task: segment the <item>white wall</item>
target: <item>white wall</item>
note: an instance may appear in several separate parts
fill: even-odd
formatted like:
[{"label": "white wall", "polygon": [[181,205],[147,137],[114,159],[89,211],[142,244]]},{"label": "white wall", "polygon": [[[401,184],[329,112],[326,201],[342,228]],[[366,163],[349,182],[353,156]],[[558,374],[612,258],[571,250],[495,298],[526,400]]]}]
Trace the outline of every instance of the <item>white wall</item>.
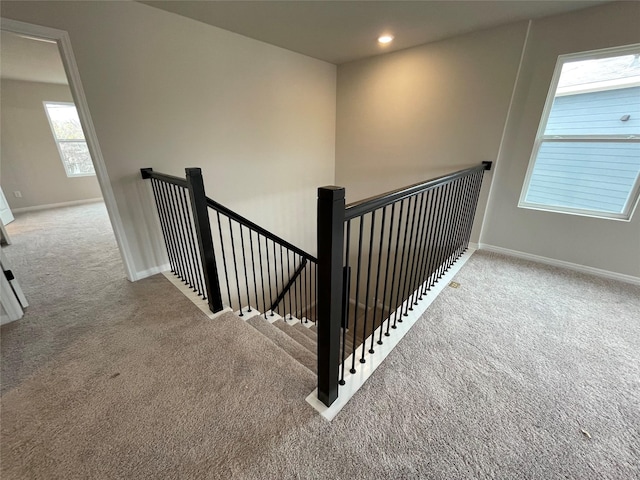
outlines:
[{"label": "white wall", "polygon": [[640,278],[640,211],[636,211],[630,223],[524,209],[517,207],[535,137],[558,55],[630,44],[640,42],[640,2],[617,2],[602,6],[533,22],[501,155],[496,170],[487,214],[481,238],[482,243]]},{"label": "white wall", "polygon": [[[526,31],[526,22],[495,28],[339,66],[338,84],[336,156],[336,184],[346,188],[348,202],[354,201],[480,163],[496,159]],[[480,202],[478,218],[482,218],[488,189],[484,188]],[[490,183],[491,173],[486,173],[485,186]],[[479,232],[476,226],[471,239],[476,240]]]},{"label": "white wall", "polygon": [[[69,86],[11,80],[2,80],[0,88],[1,103],[0,118],[0,129],[2,133],[1,152],[0,181],[8,203],[12,209],[29,207],[96,198],[101,197],[101,192],[95,176],[75,177],[67,177],[44,110],[43,101],[73,102]],[[20,191],[23,197],[17,198],[12,194],[16,191]]]},{"label": "white wall", "polygon": [[65,30],[69,33],[87,100],[137,271],[142,272],[164,262],[155,221],[150,221],[148,184],[140,179],[139,167],[151,167],[158,171],[184,176],[184,167],[202,167],[208,195],[305,249],[315,252],[315,209],[316,187],[334,182],[335,120],[335,66],[135,2],[17,2],[3,1],[0,8],[3,17]]}]

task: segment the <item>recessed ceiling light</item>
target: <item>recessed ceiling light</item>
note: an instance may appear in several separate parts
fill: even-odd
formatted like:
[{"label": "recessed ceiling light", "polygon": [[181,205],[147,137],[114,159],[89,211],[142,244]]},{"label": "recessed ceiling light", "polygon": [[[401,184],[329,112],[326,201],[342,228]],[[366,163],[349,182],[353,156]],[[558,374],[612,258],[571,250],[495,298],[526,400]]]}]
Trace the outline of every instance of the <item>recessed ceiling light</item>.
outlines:
[{"label": "recessed ceiling light", "polygon": [[386,34],[379,37],[378,40],[379,43],[385,45],[383,44],[388,44],[392,42],[394,38],[394,36],[392,35]]}]

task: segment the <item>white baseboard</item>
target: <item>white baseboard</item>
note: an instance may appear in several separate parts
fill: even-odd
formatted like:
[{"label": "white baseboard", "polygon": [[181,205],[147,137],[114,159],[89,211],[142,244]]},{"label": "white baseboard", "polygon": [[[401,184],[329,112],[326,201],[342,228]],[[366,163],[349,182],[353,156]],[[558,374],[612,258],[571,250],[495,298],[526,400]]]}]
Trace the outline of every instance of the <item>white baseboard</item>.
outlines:
[{"label": "white baseboard", "polygon": [[610,279],[616,280],[635,285],[640,285],[640,278],[631,275],[623,274],[593,267],[583,265],[551,258],[541,256],[519,251],[481,243],[477,247],[478,249],[532,261],[543,264],[553,266],[564,268],[582,273],[590,274]]},{"label": "white baseboard", "polygon": [[100,197],[95,198],[80,200],[57,203],[40,205],[32,206],[29,207],[13,208],[10,210],[14,213],[19,213],[24,212],[44,210],[63,207],[70,206],[92,203],[100,202],[104,202],[104,198]]},{"label": "white baseboard", "polygon": [[160,266],[141,271],[135,271],[135,278],[132,279],[132,281],[136,281],[145,278],[161,273],[172,270],[170,264],[166,264]]},{"label": "white baseboard", "polygon": [[169,266],[167,264],[167,269],[161,273],[177,288],[177,289],[191,301],[210,319],[214,319],[227,312],[232,312],[233,310],[226,306],[222,311],[216,313],[212,313],[209,308],[208,302],[198,295],[175,275],[170,270]]}]

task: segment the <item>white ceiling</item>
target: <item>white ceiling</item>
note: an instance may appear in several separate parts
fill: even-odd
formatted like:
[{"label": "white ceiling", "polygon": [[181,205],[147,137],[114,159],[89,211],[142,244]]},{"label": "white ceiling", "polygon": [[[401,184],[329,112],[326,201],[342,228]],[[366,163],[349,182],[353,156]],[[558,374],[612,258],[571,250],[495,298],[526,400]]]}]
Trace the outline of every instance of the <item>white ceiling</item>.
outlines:
[{"label": "white ceiling", "polygon": [[[143,1],[143,3],[319,59],[338,64],[434,41],[467,32],[524,19],[540,17],[584,8],[606,2],[601,0],[515,1],[273,1],[182,1]],[[60,84],[68,83],[56,44],[26,38],[4,31],[0,35],[0,78]],[[376,40],[379,35],[386,32],[395,35],[394,43],[382,48]]]},{"label": "white ceiling", "polygon": [[0,78],[27,81],[61,84],[68,84],[67,79],[58,49],[57,44],[23,37],[3,30],[0,34]]},{"label": "white ceiling", "polygon": [[[527,0],[475,1],[250,1],[221,1],[163,0],[159,1],[140,1],[145,4],[174,13],[335,64],[339,64],[383,53],[402,49],[473,31],[521,20],[537,18],[594,6],[606,1],[559,0],[531,1]],[[395,34],[395,41],[388,47],[380,47],[375,39],[384,32]]]}]

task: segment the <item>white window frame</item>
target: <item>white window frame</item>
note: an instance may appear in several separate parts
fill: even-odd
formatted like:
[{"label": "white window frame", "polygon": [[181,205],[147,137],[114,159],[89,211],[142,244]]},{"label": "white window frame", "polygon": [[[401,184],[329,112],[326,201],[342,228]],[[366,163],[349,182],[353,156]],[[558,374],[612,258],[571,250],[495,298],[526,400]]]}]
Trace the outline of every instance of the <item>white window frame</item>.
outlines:
[{"label": "white window frame", "polygon": [[68,178],[84,177],[89,176],[96,176],[94,165],[94,172],[90,173],[79,173],[81,174],[70,173],[65,162],[65,158],[60,145],[62,143],[79,143],[84,142],[86,146],[86,139],[83,132],[83,140],[76,140],[58,139],[54,126],[49,113],[48,107],[49,105],[54,106],[58,105],[63,106],[70,106],[76,108],[75,104],[72,102],[65,102],[43,101],[44,110],[47,117],[54,141],[60,157],[63,167]]},{"label": "white window frame", "polygon": [[564,63],[575,59],[587,60],[632,54],[636,54],[640,48],[640,44],[633,44],[624,46],[591,51],[560,55],[557,60],[554,72],[539,125],[519,201],[518,207],[535,210],[622,221],[630,221],[638,205],[640,196],[640,174],[631,189],[622,213],[612,213],[596,210],[580,209],[527,202],[526,198],[539,151],[544,142],[604,142],[627,143],[640,143],[640,135],[584,135],[544,136],[555,97],[570,94],[609,90],[640,86],[640,77],[633,77],[627,82],[602,82],[598,85],[580,89],[569,87],[558,93],[558,85]]}]

